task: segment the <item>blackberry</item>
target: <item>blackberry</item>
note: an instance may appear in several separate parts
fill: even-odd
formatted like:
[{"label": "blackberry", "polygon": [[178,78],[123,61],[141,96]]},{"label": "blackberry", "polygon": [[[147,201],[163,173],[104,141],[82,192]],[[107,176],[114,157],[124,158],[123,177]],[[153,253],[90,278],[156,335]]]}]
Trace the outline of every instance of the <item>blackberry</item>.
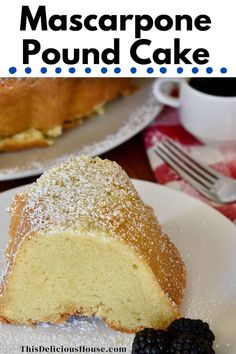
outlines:
[{"label": "blackberry", "polygon": [[168,340],[168,336],[166,331],[162,330],[156,330],[148,328],[146,328],[136,334],[133,342],[132,349],[132,354],[167,354],[169,353],[168,346],[169,348]]},{"label": "blackberry", "polygon": [[210,329],[208,323],[201,321],[203,320],[197,319],[181,318],[177,320],[176,320],[170,324],[167,330],[172,340],[173,340],[181,335],[186,334],[190,334],[195,335],[212,344],[215,338],[214,334],[213,333]]},{"label": "blackberry", "polygon": [[172,343],[170,347],[170,354],[215,354],[211,344],[209,342],[205,341],[201,338],[197,337],[196,335],[184,334],[175,339]]}]

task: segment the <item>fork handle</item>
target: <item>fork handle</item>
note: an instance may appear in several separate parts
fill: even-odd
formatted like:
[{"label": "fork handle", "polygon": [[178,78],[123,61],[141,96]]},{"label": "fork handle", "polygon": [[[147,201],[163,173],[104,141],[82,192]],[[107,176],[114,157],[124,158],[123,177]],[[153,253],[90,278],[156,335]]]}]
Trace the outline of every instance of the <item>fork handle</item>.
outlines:
[{"label": "fork handle", "polygon": [[[153,91],[154,95],[158,101],[169,106],[178,108],[180,106],[180,102],[179,98],[172,97],[170,94],[173,84],[180,84],[180,79],[174,78],[168,78],[162,79],[160,78],[155,81],[153,88]],[[169,93],[167,93],[165,88],[169,89]],[[171,86],[169,85],[172,84]]]}]

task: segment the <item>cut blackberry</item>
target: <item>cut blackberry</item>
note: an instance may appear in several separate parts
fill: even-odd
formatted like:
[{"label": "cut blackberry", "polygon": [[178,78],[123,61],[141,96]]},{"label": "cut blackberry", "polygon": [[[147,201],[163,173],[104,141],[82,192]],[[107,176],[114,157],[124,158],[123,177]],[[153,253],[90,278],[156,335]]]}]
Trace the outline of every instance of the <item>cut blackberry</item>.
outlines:
[{"label": "cut blackberry", "polygon": [[197,319],[181,318],[177,320],[176,320],[170,324],[167,330],[172,340],[173,340],[181,335],[186,334],[190,334],[195,335],[212,344],[215,338],[215,337],[213,333],[210,329],[208,323],[201,321],[203,320]]},{"label": "cut blackberry", "polygon": [[170,354],[215,354],[211,344],[209,342],[205,341],[201,338],[196,336],[197,335],[184,334],[175,339],[172,343],[170,347]]},{"label": "cut blackberry", "polygon": [[148,328],[146,328],[136,334],[133,342],[132,349],[132,354],[168,354],[169,352],[169,345],[167,332],[163,330],[156,330]]}]

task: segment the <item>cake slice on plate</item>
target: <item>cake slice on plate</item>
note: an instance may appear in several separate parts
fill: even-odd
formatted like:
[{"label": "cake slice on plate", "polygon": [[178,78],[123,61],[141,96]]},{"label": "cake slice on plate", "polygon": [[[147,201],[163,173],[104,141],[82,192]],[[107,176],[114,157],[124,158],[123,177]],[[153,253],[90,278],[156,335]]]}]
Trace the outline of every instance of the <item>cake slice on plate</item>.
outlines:
[{"label": "cake slice on plate", "polygon": [[179,314],[178,307],[181,301],[185,284],[185,268],[178,251],[168,237],[162,233],[161,228],[151,208],[144,204],[125,172],[114,162],[97,158],[81,157],[72,158],[44,173],[38,180],[16,196],[11,207],[10,239],[7,252],[9,264],[7,272],[2,282],[0,300],[0,317],[2,322],[21,324],[31,324],[39,322],[47,322],[56,323],[64,321],[71,315],[100,316],[111,326],[122,331],[135,332],[145,327],[166,328]]}]

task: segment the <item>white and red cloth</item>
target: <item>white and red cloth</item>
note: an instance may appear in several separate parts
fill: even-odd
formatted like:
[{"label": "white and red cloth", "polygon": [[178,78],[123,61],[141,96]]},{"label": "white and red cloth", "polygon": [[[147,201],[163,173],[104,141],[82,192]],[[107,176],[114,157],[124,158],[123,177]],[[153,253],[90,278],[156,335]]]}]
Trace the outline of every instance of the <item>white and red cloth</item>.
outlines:
[{"label": "white and red cloth", "polygon": [[174,171],[155,154],[154,147],[166,137],[168,137],[180,143],[189,150],[192,156],[213,167],[224,174],[234,178],[236,178],[236,148],[214,148],[204,145],[184,129],[180,123],[178,110],[170,107],[165,107],[152,124],[143,131],[144,140],[150,162],[157,181],[159,183],[180,190],[200,199],[211,205],[234,222],[236,222],[236,203],[221,205],[214,204],[200,194],[186,182],[181,179]]}]

